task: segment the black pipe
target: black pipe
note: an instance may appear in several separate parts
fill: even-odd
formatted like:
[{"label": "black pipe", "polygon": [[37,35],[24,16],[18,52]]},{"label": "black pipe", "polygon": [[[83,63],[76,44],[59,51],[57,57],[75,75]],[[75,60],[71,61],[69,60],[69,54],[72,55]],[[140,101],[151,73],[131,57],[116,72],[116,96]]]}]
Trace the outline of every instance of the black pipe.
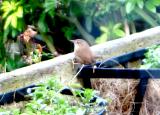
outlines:
[{"label": "black pipe", "polygon": [[[146,87],[148,83],[148,79],[159,79],[160,77],[160,69],[135,69],[127,68],[127,63],[132,61],[136,61],[137,60],[142,59],[146,56],[143,55],[147,52],[147,49],[141,49],[134,52],[132,52],[122,55],[112,58],[106,60],[102,62],[99,62],[96,64],[97,68],[94,68],[92,66],[88,65],[84,66],[78,76],[80,79],[81,77],[84,82],[84,86],[87,87],[91,87],[91,78],[112,78],[117,79],[115,78],[128,79],[140,79],[140,81],[137,87],[137,93],[135,97],[134,103],[132,109],[131,115],[138,115],[142,104],[144,95],[146,90]],[[117,66],[120,65],[124,66],[124,68],[110,68],[113,67]],[[93,68],[94,69],[94,73],[93,70]]]}]

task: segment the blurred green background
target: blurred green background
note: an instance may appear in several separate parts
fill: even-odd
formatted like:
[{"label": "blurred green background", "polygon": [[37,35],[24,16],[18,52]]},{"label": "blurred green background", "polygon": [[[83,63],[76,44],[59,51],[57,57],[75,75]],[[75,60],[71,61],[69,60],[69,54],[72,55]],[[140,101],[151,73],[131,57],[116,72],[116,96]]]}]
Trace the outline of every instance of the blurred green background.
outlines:
[{"label": "blurred green background", "polygon": [[66,54],[73,51],[73,44],[68,40],[74,39],[78,39],[80,38],[86,40],[90,45],[99,44],[111,40],[130,35],[131,34],[142,31],[149,28],[157,26],[160,24],[160,0],[2,0],[0,3],[0,73],[9,71],[45,60],[53,58],[62,54]]}]

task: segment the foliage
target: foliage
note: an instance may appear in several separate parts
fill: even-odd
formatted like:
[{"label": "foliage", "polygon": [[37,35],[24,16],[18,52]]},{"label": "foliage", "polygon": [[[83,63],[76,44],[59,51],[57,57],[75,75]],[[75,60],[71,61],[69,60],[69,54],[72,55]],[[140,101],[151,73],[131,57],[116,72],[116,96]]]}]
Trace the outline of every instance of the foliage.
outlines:
[{"label": "foliage", "polygon": [[[49,16],[53,21],[54,23],[54,16],[57,15],[63,18],[64,17],[69,18],[73,16],[80,17],[84,16],[85,20],[85,26],[88,32],[90,32],[92,28],[92,23],[100,23],[98,24],[101,28],[103,21],[106,17],[107,15],[109,19],[111,15],[111,13],[120,13],[120,16],[118,21],[116,18],[118,17],[113,17],[114,19],[105,22],[105,26],[106,24],[110,27],[110,23],[114,26],[118,23],[124,24],[123,23],[124,19],[130,20],[131,18],[136,16],[137,17],[141,16],[147,22],[153,26],[153,25],[158,24],[153,19],[159,17],[150,17],[152,16],[147,14],[148,13],[156,13],[156,7],[160,5],[160,4],[159,0],[117,0],[113,2],[112,1],[112,0],[107,1],[103,0],[98,0],[94,1],[90,0],[77,0],[79,1],[71,0],[35,0],[31,0],[27,2],[23,0],[19,1],[14,0],[10,1],[11,0],[6,0],[2,2],[2,8],[1,6],[2,14],[2,18],[5,22],[4,26],[5,32],[5,37],[11,32],[14,38],[18,31],[20,32],[25,29],[24,28],[28,22],[32,24],[37,26],[40,32],[46,32],[50,31],[48,27],[49,26],[46,21],[46,18],[49,14]],[[67,37],[68,38],[70,37],[73,30],[73,27],[64,27],[69,31],[63,31]],[[139,12],[136,12],[138,8]],[[21,23],[19,22],[24,22],[25,23]],[[146,16],[147,15],[147,17],[143,17]],[[7,8],[10,7],[9,9]],[[150,22],[153,21],[155,22]]]},{"label": "foliage", "polygon": [[88,103],[89,103],[92,98],[95,94],[95,91],[94,93],[92,89],[85,89],[85,91],[84,91],[82,96],[82,91],[78,90],[75,91],[75,95],[81,96],[80,97],[83,103],[87,104]]},{"label": "foliage", "polygon": [[20,110],[18,109],[13,109],[10,111],[5,111],[5,110],[0,108],[0,113],[4,115],[20,115]]},{"label": "foliage", "polygon": [[96,39],[96,43],[99,43],[97,44],[102,43],[103,43],[109,39],[110,38],[114,39],[113,38],[115,39],[116,38],[125,36],[125,34],[123,30],[121,29],[122,27],[120,26],[123,26],[119,23],[114,25],[110,23],[109,26],[101,26],[100,29],[102,32],[101,36],[100,36]]},{"label": "foliage", "polygon": [[4,67],[2,70],[4,71],[2,72],[6,72],[11,71],[15,69],[23,67],[27,65],[27,63],[25,63],[19,55],[14,55],[16,56],[12,57],[8,55],[8,58],[7,56],[4,60],[3,58],[2,64],[3,62],[5,66]]},{"label": "foliage", "polygon": [[156,7],[160,5],[160,1],[158,0],[126,0],[126,6],[125,6],[127,14],[128,13],[132,13],[130,12],[135,11],[133,10],[137,7],[141,9],[145,8],[147,10],[151,12],[156,13]]},{"label": "foliage", "polygon": [[[72,100],[65,99],[67,98],[67,97],[61,94],[60,93],[60,92],[63,87],[63,85],[61,85],[59,79],[58,81],[56,77],[53,78],[48,80],[44,83],[40,83],[38,86],[33,89],[31,89],[35,91],[28,96],[30,96],[32,100],[31,100],[25,104],[25,105],[23,108],[8,110],[7,111],[3,109],[0,108],[0,114],[2,113],[7,114],[14,113],[14,115],[31,115],[35,114],[44,115],[76,115],[79,113],[81,113],[81,115],[86,114],[86,110],[90,109],[94,107],[94,105],[90,105],[90,101],[93,97],[95,95],[95,91],[91,89],[84,89],[83,96],[81,90],[75,90],[71,88],[73,93],[76,95],[72,96],[67,96],[72,98]],[[77,95],[80,96],[80,101],[77,96]],[[97,107],[96,103],[95,102],[95,107]]]},{"label": "foliage", "polygon": [[[160,5],[160,0],[115,0],[113,3],[113,0],[27,0],[29,1],[23,0],[3,0],[0,4],[0,43],[1,41],[0,48],[1,48],[0,55],[0,59],[5,61],[5,57],[9,57],[5,50],[5,45],[8,40],[12,39],[17,40],[17,36],[26,29],[27,25],[34,25],[37,29],[41,36],[46,36],[46,38],[42,37],[44,41],[52,41],[47,33],[54,33],[60,28],[56,26],[56,17],[69,23],[69,26],[64,25],[60,30],[64,33],[64,37],[69,40],[73,37],[74,34],[81,36],[85,39],[93,44],[94,40],[97,43],[102,43],[108,40],[111,40],[128,35],[127,32],[132,33],[136,32],[136,24],[133,22],[136,20],[142,20],[148,27],[152,27],[160,25],[160,17],[155,8]],[[93,29],[93,24],[95,24],[101,32],[101,35],[98,36],[96,40],[91,34]],[[36,55],[33,55],[33,59],[37,62],[41,59]],[[6,62],[0,60],[0,66],[4,67]],[[53,40],[56,36],[52,36]],[[32,52],[35,54],[37,52]]]},{"label": "foliage", "polygon": [[2,18],[3,21],[4,19],[4,23],[5,22],[3,27],[4,31],[4,38],[6,38],[11,31],[12,36],[15,37],[17,33],[18,32],[22,31],[24,27],[22,26],[24,26],[23,23],[23,7],[20,0],[18,3],[16,0],[11,0],[13,1],[4,1],[3,0],[1,9],[3,13]]},{"label": "foliage", "polygon": [[1,47],[0,54],[1,52],[0,59],[0,73],[3,72],[7,72],[18,68],[23,67],[27,65],[22,59],[18,52],[17,51],[16,46],[17,44],[10,41],[11,42],[9,42],[4,46],[3,42],[0,43],[0,49]]},{"label": "foliage", "polygon": [[73,35],[74,31],[75,28],[72,26],[68,27],[63,27],[62,30],[64,32],[64,36],[69,40],[71,40]]},{"label": "foliage", "polygon": [[47,32],[48,31],[48,27],[45,20],[47,14],[48,15],[54,18],[55,13],[55,9],[57,6],[57,0],[45,0],[44,2],[41,0],[32,0],[28,1],[28,2],[24,0],[20,0],[20,1],[15,0],[9,1],[11,0],[6,0],[2,2],[2,8],[1,6],[2,15],[2,19],[4,22],[3,28],[5,33],[4,36],[4,38],[8,37],[8,36],[10,33],[10,31],[13,38],[19,33],[17,32],[22,32],[25,28],[28,23],[28,22],[34,25],[37,25],[39,30],[39,31],[43,32]]},{"label": "foliage", "polygon": [[45,21],[46,15],[48,15],[53,19],[55,14],[55,10],[57,6],[57,0],[45,0],[44,5],[42,5],[42,6],[44,10],[40,16],[38,22],[38,27],[40,32],[44,32],[44,33],[49,31],[47,23],[45,22],[46,20]]},{"label": "foliage", "polygon": [[143,59],[143,63],[140,68],[146,68],[144,69],[153,68],[160,68],[160,46],[159,45],[155,45],[149,48],[147,53],[145,53],[145,59]]},{"label": "foliage", "polygon": [[40,87],[37,87],[34,93],[31,94],[33,100],[26,104],[26,106],[24,110],[22,111],[26,114],[50,114],[54,115],[63,114],[75,114],[78,109],[77,107],[72,107],[68,104],[70,103],[66,101],[62,94],[59,93],[59,91],[62,87],[57,80],[53,79],[52,79],[43,84],[40,84]]},{"label": "foliage", "polygon": [[[156,10],[157,7],[160,6],[160,1],[158,0],[126,0],[125,6],[126,10],[127,13],[131,15],[132,13],[132,15],[135,14],[138,16],[136,17],[140,16],[140,18],[141,18],[152,27],[157,26],[158,26],[159,22],[160,21],[156,21],[159,20],[159,18],[158,14]],[[155,20],[156,18],[157,20]]]},{"label": "foliage", "polygon": [[[108,10],[105,10],[105,17],[104,15],[100,15],[100,16],[96,18],[97,22],[100,24],[100,28],[102,32],[102,34],[98,37],[96,41],[97,43],[101,43],[107,40],[110,40],[115,38],[124,36],[125,34],[123,33],[128,31],[130,32],[128,33],[132,33],[136,32],[136,28],[134,22],[136,20],[140,20],[144,21],[145,25],[150,25],[147,27],[153,27],[158,26],[160,22],[159,23],[160,18],[158,13],[156,11],[156,7],[160,6],[160,1],[158,0],[117,0],[113,2],[111,1],[107,1],[106,8],[108,8]],[[116,32],[109,29],[111,24],[113,28],[117,25],[117,23],[122,25],[123,27],[119,32],[119,30]],[[105,32],[101,29],[107,24],[105,31]],[[121,36],[114,36],[115,34],[116,33]],[[122,30],[123,31],[125,32],[122,33]],[[103,19],[104,21],[103,23]],[[109,35],[110,33],[110,37]]]}]

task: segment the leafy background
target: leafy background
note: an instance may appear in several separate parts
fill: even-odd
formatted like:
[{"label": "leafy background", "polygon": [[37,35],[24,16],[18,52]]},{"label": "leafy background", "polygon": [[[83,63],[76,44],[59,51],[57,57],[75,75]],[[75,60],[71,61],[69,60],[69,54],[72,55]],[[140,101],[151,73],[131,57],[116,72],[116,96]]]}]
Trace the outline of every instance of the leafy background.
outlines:
[{"label": "leafy background", "polygon": [[[160,22],[160,16],[159,12],[160,0],[115,0],[113,3],[113,0],[27,0],[4,0],[0,2],[0,58],[0,72],[4,72],[13,70],[17,68],[22,67],[26,65],[26,63],[21,63],[22,55],[18,55],[14,52],[18,51],[7,52],[6,44],[9,43],[17,42],[17,37],[26,30],[27,26],[30,25],[34,25],[40,37],[37,38],[47,46],[47,52],[43,50],[46,59],[52,58],[55,56],[51,56],[57,52],[59,56],[59,54],[65,54],[73,51],[73,46],[68,40],[72,39],[81,38],[85,39],[90,45],[98,44],[125,36],[153,27],[158,26]],[[14,55],[10,56],[11,53],[17,55],[13,59]],[[31,57],[35,57],[39,54],[35,54]],[[42,61],[44,58],[42,55]]]}]

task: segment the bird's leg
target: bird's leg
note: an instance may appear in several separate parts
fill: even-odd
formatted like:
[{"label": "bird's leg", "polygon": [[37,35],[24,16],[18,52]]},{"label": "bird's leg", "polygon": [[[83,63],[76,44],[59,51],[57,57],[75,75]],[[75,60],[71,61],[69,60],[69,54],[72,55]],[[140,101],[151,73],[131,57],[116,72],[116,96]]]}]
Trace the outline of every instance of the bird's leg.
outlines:
[{"label": "bird's leg", "polygon": [[79,65],[81,63],[76,62],[76,58],[73,58],[72,61],[72,69],[75,69],[75,65]]},{"label": "bird's leg", "polygon": [[75,65],[74,59],[72,59],[72,69],[74,69],[74,63]]},{"label": "bird's leg", "polygon": [[74,70],[75,66],[75,65],[79,65],[83,64],[82,61],[82,59],[77,56],[76,56],[72,59],[73,67]]}]

